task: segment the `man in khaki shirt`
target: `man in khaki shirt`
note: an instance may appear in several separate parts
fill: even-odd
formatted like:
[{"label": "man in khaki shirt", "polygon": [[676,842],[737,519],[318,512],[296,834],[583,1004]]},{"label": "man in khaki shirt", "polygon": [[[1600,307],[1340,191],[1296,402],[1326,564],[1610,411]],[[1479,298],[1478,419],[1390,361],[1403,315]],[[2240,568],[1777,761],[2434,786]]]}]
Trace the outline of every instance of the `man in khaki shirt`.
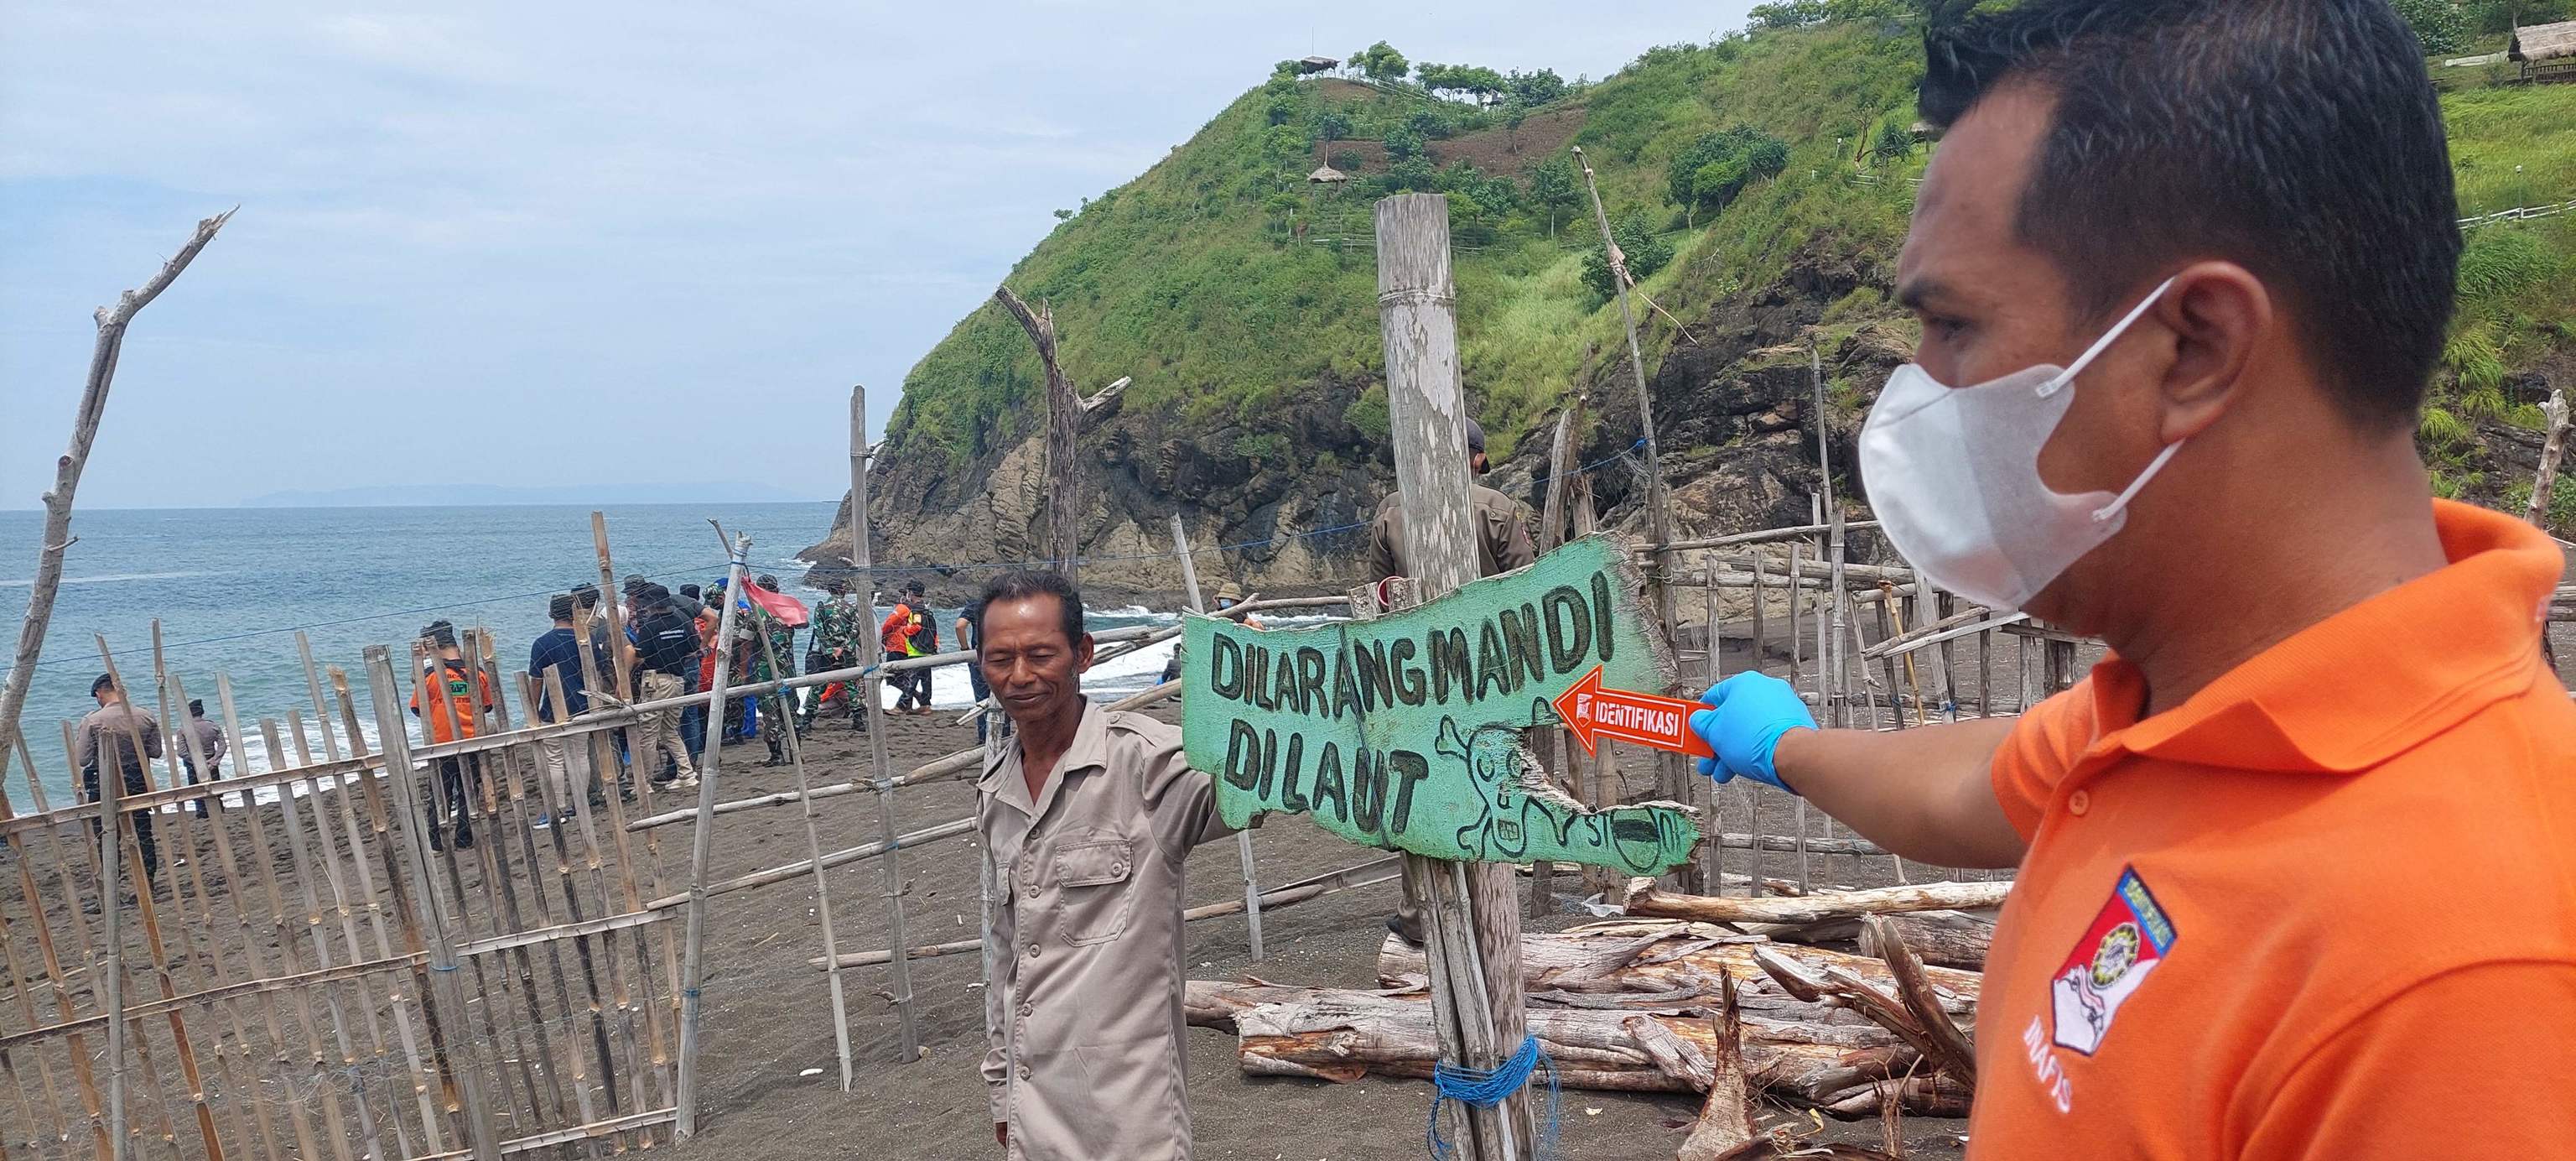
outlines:
[{"label": "man in khaki shirt", "polygon": [[[1470,492],[1478,537],[1479,575],[1488,577],[1525,567],[1536,561],[1526,507],[1498,490],[1477,483]],[[1404,520],[1401,495],[1392,493],[1383,500],[1373,520],[1370,535],[1369,579],[1373,582],[1390,577],[1413,575],[1404,560]],[[1482,476],[1490,470],[1482,427],[1470,419],[1466,432],[1472,474]]]},{"label": "man in khaki shirt", "polygon": [[1079,680],[1094,656],[1076,589],[1060,575],[1017,571],[986,587],[978,663],[1015,727],[1014,741],[993,758],[979,783],[978,825],[987,852],[992,901],[985,945],[987,1049],[982,1065],[998,1141],[1010,1158],[1031,1161],[1186,1161],[1192,1136],[1185,1098],[1181,955],[1184,864],[1192,846],[1232,833],[1218,817],[1211,779],[1185,765],[1179,729],[1142,715],[1107,711],[1082,696]]},{"label": "man in khaki shirt", "polygon": [[[98,707],[82,719],[74,733],[72,760],[82,773],[84,802],[98,802],[102,771],[120,771],[121,795],[139,795],[153,790],[144,763],[164,755],[160,725],[152,714],[131,704],[121,686],[109,674],[99,674],[90,691]],[[130,811],[137,846],[148,877],[157,878],[159,859],[151,809]],[[93,820],[93,834],[103,829]]]}]

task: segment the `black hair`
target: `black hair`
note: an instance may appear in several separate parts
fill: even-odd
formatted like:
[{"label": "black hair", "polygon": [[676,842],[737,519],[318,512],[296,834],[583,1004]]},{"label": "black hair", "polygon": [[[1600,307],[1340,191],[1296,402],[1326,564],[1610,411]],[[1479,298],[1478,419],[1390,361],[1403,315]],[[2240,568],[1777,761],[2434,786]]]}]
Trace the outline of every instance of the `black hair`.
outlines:
[{"label": "black hair", "polygon": [[551,599],[549,605],[549,615],[552,620],[562,621],[571,620],[575,612],[575,598],[569,594],[560,594]]},{"label": "black hair", "polygon": [[202,717],[206,714],[203,699],[192,699],[188,702],[187,709],[192,717]]},{"label": "black hair", "polygon": [[432,622],[421,630],[420,636],[431,641],[433,645],[442,648],[457,645],[457,635],[451,622],[442,619]]},{"label": "black hair", "polygon": [[2192,258],[2219,258],[2244,265],[2284,301],[2302,345],[2349,417],[2369,431],[2411,427],[2454,309],[2462,236],[2440,107],[2417,39],[2387,0],[2029,0],[1927,32],[1921,113],[1934,126],[1952,125],[1998,88],[2025,82],[2055,97],[2053,120],[2019,207],[2019,238],[2056,259],[2095,318],[2126,307],[2161,274]]},{"label": "black hair", "polygon": [[115,678],[111,674],[102,673],[95,678],[90,688],[90,693],[94,696],[104,691],[116,689],[117,685]]},{"label": "black hair", "polygon": [[576,586],[570,590],[570,594],[578,608],[594,608],[601,600],[600,592],[596,585],[585,583]]},{"label": "black hair", "polygon": [[1078,645],[1087,633],[1081,595],[1073,582],[1061,574],[1051,571],[1017,570],[1002,574],[988,583],[982,591],[978,604],[988,609],[995,604],[1042,595],[1052,595],[1059,603],[1063,630],[1068,644]]},{"label": "black hair", "polygon": [[919,595],[926,591],[924,583],[918,580],[907,581],[905,591],[910,594]]},{"label": "black hair", "polygon": [[635,592],[635,598],[639,605],[646,608],[657,608],[673,604],[671,591],[663,585],[648,582]]},{"label": "black hair", "polygon": [[779,582],[774,575],[763,574],[756,578],[755,584],[759,587],[768,591],[779,592]]},{"label": "black hair", "polygon": [[692,598],[698,598],[702,592],[700,586],[693,584],[682,584],[678,590],[681,595]]}]

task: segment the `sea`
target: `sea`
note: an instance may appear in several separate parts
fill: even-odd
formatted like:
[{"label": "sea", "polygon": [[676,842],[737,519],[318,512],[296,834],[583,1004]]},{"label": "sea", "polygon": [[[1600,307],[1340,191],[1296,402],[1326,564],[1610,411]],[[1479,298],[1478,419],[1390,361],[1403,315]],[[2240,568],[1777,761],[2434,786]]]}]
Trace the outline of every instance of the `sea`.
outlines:
[{"label": "sea", "polygon": [[[50,806],[67,805],[75,782],[59,725],[95,708],[87,689],[103,668],[100,640],[143,705],[160,717],[153,686],[156,628],[165,670],[220,721],[219,677],[229,683],[241,721],[250,772],[282,764],[260,741],[260,719],[275,719],[283,735],[290,709],[318,727],[294,635],[306,633],[318,666],[346,669],[371,746],[375,728],[361,653],[368,645],[388,645],[407,664],[409,644],[433,619],[490,630],[505,674],[524,670],[528,644],[549,627],[548,598],[599,575],[588,506],[481,506],[76,510],[61,588],[21,722]],[[835,515],[835,503],[652,504],[604,509],[616,576],[641,573],[673,588],[722,578],[728,556],[710,519],[751,537],[751,572],[776,574],[783,590],[812,605],[823,594],[805,585],[797,551],[823,538]],[[40,544],[42,512],[0,510],[0,609],[24,609]],[[1174,646],[1163,643],[1098,665],[1084,680],[1087,692],[1114,698],[1157,682]],[[1177,623],[1177,611],[1128,606],[1087,609],[1092,629]],[[933,706],[963,709],[973,698],[962,666],[934,670]],[[35,807],[14,754],[0,784],[19,813]],[[943,608],[936,623],[946,649],[956,610]]]}]

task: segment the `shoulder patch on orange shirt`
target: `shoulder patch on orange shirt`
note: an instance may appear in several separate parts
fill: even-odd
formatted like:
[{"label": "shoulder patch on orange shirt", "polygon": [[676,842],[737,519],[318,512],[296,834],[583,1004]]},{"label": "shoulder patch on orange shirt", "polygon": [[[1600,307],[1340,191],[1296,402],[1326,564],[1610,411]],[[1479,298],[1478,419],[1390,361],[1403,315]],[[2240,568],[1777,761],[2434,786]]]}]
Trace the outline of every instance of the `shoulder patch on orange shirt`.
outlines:
[{"label": "shoulder patch on orange shirt", "polygon": [[2120,1008],[2129,1000],[2173,944],[2178,933],[2134,868],[2125,868],[2109,899],[2051,980],[2052,1042],[2090,1057],[2099,1048]]}]

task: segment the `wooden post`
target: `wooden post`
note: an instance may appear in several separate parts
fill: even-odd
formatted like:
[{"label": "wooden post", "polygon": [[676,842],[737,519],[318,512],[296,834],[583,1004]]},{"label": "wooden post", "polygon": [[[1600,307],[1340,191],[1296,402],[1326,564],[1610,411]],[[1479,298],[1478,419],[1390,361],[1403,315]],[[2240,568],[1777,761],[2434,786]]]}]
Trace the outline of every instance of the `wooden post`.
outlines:
[{"label": "wooden post", "polygon": [[[448,907],[428,855],[426,837],[434,821],[425,809],[413,770],[407,727],[400,717],[402,701],[387,647],[370,645],[364,653],[388,780],[398,792],[411,841],[401,844],[408,851],[408,870],[428,903],[423,912],[430,979],[437,1007],[446,1011],[460,1031],[470,1025],[470,1011],[451,934]],[[463,1066],[452,1069],[451,1076],[463,1108],[467,1149],[474,1161],[499,1161],[499,1138],[483,1093],[481,1079],[468,1052]],[[361,779],[362,785],[372,786],[372,779]]]},{"label": "wooden post", "polygon": [[[1405,553],[1421,598],[1428,601],[1477,579],[1476,546],[1455,322],[1455,290],[1450,263],[1447,201],[1439,194],[1406,194],[1383,199],[1376,207],[1380,304],[1398,489],[1405,507]],[[1501,865],[1448,863],[1407,855],[1406,874],[1422,890],[1436,1024],[1443,1026],[1443,1049],[1468,1068],[1492,1070],[1517,1051],[1526,1033],[1519,918],[1512,869]],[[1524,1091],[1492,1109],[1469,1108],[1469,1154],[1481,1161],[1524,1161],[1532,1138],[1529,1105]]]},{"label": "wooden post", "polygon": [[[693,834],[682,963],[680,1053],[675,1133],[684,1140],[696,1133],[698,1058],[704,972],[703,945],[708,867],[712,856],[713,809],[719,795],[718,773],[723,741],[712,735],[700,765],[699,801]],[[720,617],[714,682],[706,692],[709,728],[720,735],[730,670],[730,645],[743,600],[738,597],[748,573],[749,534],[737,534],[728,571],[727,597]]]},{"label": "wooden post", "polygon": [[341,749],[335,733],[308,637],[304,631],[299,629],[295,632],[299,656],[316,714],[317,724],[327,760],[334,762],[341,761]]},{"label": "wooden post", "polygon": [[[899,1022],[900,1062],[908,1064],[921,1057],[911,980],[894,807],[895,773],[887,749],[882,690],[883,646],[875,627],[874,585],[869,513],[869,454],[863,386],[853,386],[851,409],[851,561],[866,612],[860,635],[860,660],[867,673],[853,692],[862,697],[884,852],[879,869],[888,915],[891,979]],[[1051,323],[1042,352],[1051,371],[1053,367]]]},{"label": "wooden post", "polygon": [[[1563,544],[1568,517],[1568,498],[1579,430],[1587,399],[1579,391],[1559,416],[1550,447],[1548,484],[1543,501],[1535,549],[1543,556]],[[1568,743],[1565,730],[1540,729],[1534,748],[1544,768],[1571,794],[1581,800],[1586,793],[1577,746]],[[1532,919],[1555,912],[1554,859],[1534,862],[1528,912]]]},{"label": "wooden post", "polygon": [[[1251,830],[1239,830],[1236,836],[1245,900],[1250,958],[1257,963],[1265,958],[1259,886]],[[1190,611],[1204,614],[1206,609],[1182,519],[1176,512],[1170,519],[1176,554],[1183,575]]]},{"label": "wooden post", "polygon": [[1043,301],[1034,313],[1006,284],[996,289],[995,298],[1008,310],[1028,334],[1039,355],[1045,372],[1048,416],[1047,444],[1047,558],[1070,581],[1078,581],[1079,534],[1082,515],[1076,441],[1084,408],[1082,402],[1059,363],[1052,308]]},{"label": "wooden post", "polygon": [[[1718,807],[1718,790],[1715,783],[1693,777],[1694,801],[1704,795],[1707,803],[1708,834],[1703,838],[1699,860],[1699,893],[1713,896],[1722,893],[1723,875],[1723,854],[1715,835],[1724,828],[1718,822],[1723,817]],[[1706,559],[1705,613],[1708,639],[1706,662],[1708,684],[1713,686],[1724,678],[1722,651],[1721,614],[1718,583],[1719,563],[1717,553],[1711,552]]]},{"label": "wooden post", "polygon": [[[1651,393],[1644,369],[1636,322],[1627,294],[1635,281],[1613,236],[1589,161],[1578,145],[1572,153],[1582,172],[1613,277],[1615,296],[1619,305],[1631,361],[1632,378],[1637,398],[1645,464],[1647,533],[1654,545],[1646,572],[1648,603],[1652,605],[1668,640],[1677,632],[1676,609],[1669,582],[1673,540],[1669,499],[1660,471],[1660,460]],[[1688,801],[1685,767],[1679,754],[1656,751],[1660,796],[1669,801]]]},{"label": "wooden post", "polygon": [[[96,740],[100,770],[97,797],[99,849],[99,903],[103,914],[105,953],[100,970],[104,993],[102,1010],[107,1017],[107,1128],[110,1144],[109,1161],[123,1161],[127,1155],[125,1095],[125,1073],[128,1033],[125,1015],[122,918],[124,909],[122,898],[121,820],[117,807],[123,788],[123,767],[116,744],[103,739]],[[136,760],[143,760],[139,742],[135,751]]]}]

